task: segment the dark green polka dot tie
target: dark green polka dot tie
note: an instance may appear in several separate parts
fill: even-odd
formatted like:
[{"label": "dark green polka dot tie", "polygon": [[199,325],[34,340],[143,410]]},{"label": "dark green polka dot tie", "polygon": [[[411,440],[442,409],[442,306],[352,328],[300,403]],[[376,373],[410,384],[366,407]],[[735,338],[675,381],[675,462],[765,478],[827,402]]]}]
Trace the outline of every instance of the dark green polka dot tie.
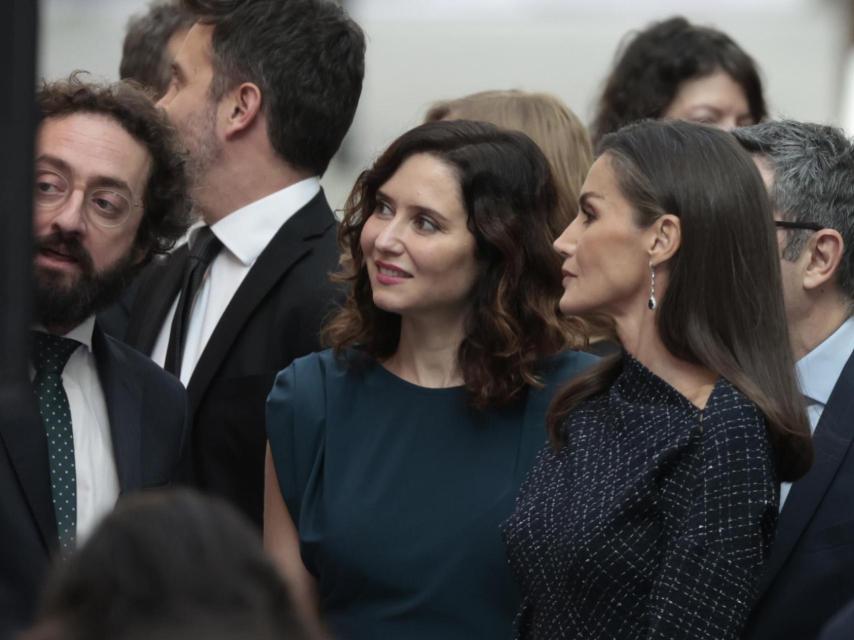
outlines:
[{"label": "dark green polka dot tie", "polygon": [[72,423],[69,403],[62,381],[61,374],[71,354],[81,343],[73,340],[40,332],[32,332],[34,342],[33,363],[36,372],[33,385],[47,437],[52,494],[57,523],[61,551],[65,554],[71,551],[75,545],[77,516],[76,507],[76,479]]}]

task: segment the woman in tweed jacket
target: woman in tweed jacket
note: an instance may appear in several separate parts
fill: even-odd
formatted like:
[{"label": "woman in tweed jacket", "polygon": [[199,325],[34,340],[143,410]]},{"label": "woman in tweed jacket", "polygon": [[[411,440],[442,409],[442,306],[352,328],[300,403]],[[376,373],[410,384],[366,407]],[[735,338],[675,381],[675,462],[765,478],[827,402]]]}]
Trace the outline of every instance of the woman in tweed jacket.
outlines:
[{"label": "woman in tweed jacket", "polygon": [[543,451],[525,483],[504,532],[511,565],[523,589],[523,605],[517,621],[519,638],[727,640],[737,638],[749,611],[758,578],[775,532],[779,480],[793,480],[806,473],[812,458],[808,424],[795,378],[783,308],[777,242],[763,183],[750,157],[725,133],[696,124],[652,121],[630,126],[604,138],[581,193],[579,215],[554,244],[564,258],[564,293],[559,305],[565,314],[599,313],[613,318],[624,350],[573,381],[556,398],[548,415],[552,447]]}]

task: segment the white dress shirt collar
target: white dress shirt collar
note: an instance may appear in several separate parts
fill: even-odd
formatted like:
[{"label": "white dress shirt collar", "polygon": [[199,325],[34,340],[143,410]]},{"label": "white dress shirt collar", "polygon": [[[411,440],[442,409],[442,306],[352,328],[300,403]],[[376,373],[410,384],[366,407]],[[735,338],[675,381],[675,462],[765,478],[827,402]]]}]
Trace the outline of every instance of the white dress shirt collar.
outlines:
[{"label": "white dress shirt collar", "polygon": [[92,353],[92,343],[95,321],[95,316],[93,314],[76,327],[67,333],[64,337],[75,340],[85,345],[88,351]]},{"label": "white dress shirt collar", "polygon": [[[84,345],[89,352],[92,353],[92,344],[95,321],[95,315],[91,315],[81,323],[61,337],[72,339]],[[42,323],[33,326],[33,330],[39,331],[45,333],[49,333]]]},{"label": "white dress shirt collar", "polygon": [[800,383],[802,394],[808,398],[810,402],[826,405],[833,390],[847,362],[854,351],[854,316],[846,320],[838,329],[815,348],[797,362],[796,367]]},{"label": "white dress shirt collar", "polygon": [[[287,221],[321,191],[318,177],[310,177],[247,205],[229,214],[211,226],[213,232],[227,250],[246,267],[251,266],[286,221]],[[200,224],[190,231],[189,242],[191,248],[197,235]]]}]

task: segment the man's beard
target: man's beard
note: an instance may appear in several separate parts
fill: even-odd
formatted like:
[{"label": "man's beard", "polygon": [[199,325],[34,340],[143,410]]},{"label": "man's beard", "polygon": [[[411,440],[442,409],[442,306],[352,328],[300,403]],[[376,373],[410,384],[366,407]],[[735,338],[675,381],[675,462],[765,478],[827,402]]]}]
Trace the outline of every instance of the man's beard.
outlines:
[{"label": "man's beard", "polygon": [[139,266],[131,251],[110,268],[98,273],[95,269],[91,256],[76,237],[60,232],[56,232],[35,242],[35,251],[58,249],[64,254],[74,259],[80,271],[73,283],[67,284],[67,275],[36,267],[34,275],[34,306],[37,320],[47,327],[55,326],[74,328],[91,315],[113,303],[137,273]]},{"label": "man's beard", "polygon": [[222,148],[216,136],[216,103],[209,103],[201,113],[189,116],[182,126],[178,127],[179,138],[186,152],[186,168],[192,194],[197,205],[204,204],[204,194],[209,188],[208,182],[211,167],[219,160],[222,154]]}]

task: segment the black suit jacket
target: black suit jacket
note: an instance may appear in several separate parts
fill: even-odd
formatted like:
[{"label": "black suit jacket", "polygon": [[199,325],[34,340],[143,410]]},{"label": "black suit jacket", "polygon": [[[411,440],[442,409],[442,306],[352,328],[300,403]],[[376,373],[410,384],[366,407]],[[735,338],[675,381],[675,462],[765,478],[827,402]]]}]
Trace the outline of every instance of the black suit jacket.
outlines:
[{"label": "black suit jacket", "polygon": [[[39,591],[58,543],[57,527],[52,501],[46,436],[38,414],[34,397],[30,393],[31,404],[0,416],[0,639],[10,637],[31,619]],[[178,381],[135,351],[107,336],[96,325],[93,337],[93,351],[107,407],[113,449],[121,495],[141,489],[165,486],[183,472],[184,454],[189,432],[186,393]]]},{"label": "black suit jacket", "polygon": [[818,640],[851,640],[854,636],[854,601],[845,608],[834,616],[828,624],[824,627]]},{"label": "black suit jacket", "polygon": [[760,584],[758,599],[743,637],[750,640],[813,640],[832,616],[854,597],[854,438],[854,355],[851,356],[835,386],[816,428],[814,439],[816,457],[813,467],[805,477],[793,485],[781,512],[776,538]]},{"label": "black suit jacket", "polygon": [[[228,499],[260,527],[262,520],[265,442],[265,404],[276,374],[296,358],[319,349],[319,329],[341,290],[329,282],[329,273],[336,269],[339,260],[334,217],[322,191],[284,224],[257,259],[226,308],[197,363],[188,386],[193,433],[191,445],[195,480],[200,488]],[[149,355],[178,292],[189,255],[186,245],[159,264],[151,266],[141,281],[128,327],[127,342]]]}]

